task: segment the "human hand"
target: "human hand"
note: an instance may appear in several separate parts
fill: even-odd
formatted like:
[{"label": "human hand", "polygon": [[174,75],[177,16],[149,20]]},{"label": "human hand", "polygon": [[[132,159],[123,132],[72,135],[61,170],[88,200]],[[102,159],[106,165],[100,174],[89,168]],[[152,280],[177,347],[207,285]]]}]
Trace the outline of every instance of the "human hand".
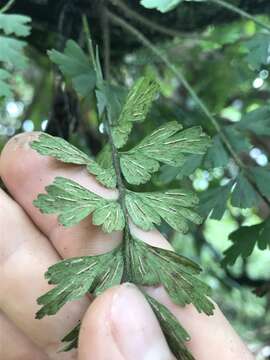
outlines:
[{"label": "human hand", "polygon": [[[55,216],[42,215],[31,203],[56,176],[63,176],[74,180],[103,197],[112,198],[118,197],[116,191],[106,189],[97,183],[95,179],[79,166],[66,165],[51,158],[40,156],[30,148],[29,143],[37,134],[22,134],[12,139],[5,147],[0,158],[0,175],[11,196],[0,190],[0,285],[0,360],[68,360],[72,359],[87,360],[174,360],[156,319],[144,297],[136,287],[130,284],[125,284],[108,290],[91,303],[91,299],[87,298],[67,304],[57,315],[38,320],[34,319],[34,315],[38,308],[36,299],[51,288],[44,279],[44,274],[47,268],[63,258],[104,253],[115,247],[121,240],[121,233],[105,234],[98,228],[92,225],[89,218],[69,229],[59,225]],[[146,289],[152,296],[168,307],[190,334],[192,339],[187,345],[197,360],[252,360],[253,357],[229,324],[217,306],[214,315],[210,317],[198,313],[192,305],[182,308],[173,304],[162,287]],[[67,353],[56,352],[61,348],[60,339],[83,318],[78,350]],[[134,235],[152,245],[170,249],[170,245],[158,231],[145,232],[131,225]]]}]

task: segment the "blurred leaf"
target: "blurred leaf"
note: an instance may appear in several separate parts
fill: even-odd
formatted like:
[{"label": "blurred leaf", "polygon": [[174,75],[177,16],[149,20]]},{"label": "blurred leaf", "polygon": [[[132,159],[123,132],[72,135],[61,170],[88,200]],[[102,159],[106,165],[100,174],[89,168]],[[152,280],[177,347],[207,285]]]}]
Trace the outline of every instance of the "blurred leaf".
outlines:
[{"label": "blurred leaf", "polygon": [[169,165],[163,165],[160,169],[160,173],[158,177],[159,181],[165,184],[169,183],[170,182],[175,179],[180,180],[181,180],[185,177],[189,176],[194,173],[195,170],[200,167],[201,164],[203,159],[203,155],[191,154],[192,155],[187,155],[186,160],[182,166],[178,168],[179,167],[173,167]]},{"label": "blurred leaf", "polygon": [[257,205],[259,201],[259,198],[257,193],[252,186],[249,181],[244,175],[245,174],[240,173],[237,177],[236,179],[236,183],[233,189],[231,199],[231,204],[236,207],[243,208],[251,208]]},{"label": "blurred leaf", "polygon": [[167,12],[173,9],[184,0],[141,0],[140,2],[143,7],[150,9],[156,9],[163,13]]},{"label": "blurred leaf", "polygon": [[0,61],[1,61],[8,64],[9,66],[13,66],[19,69],[23,69],[26,67],[27,63],[27,59],[23,53],[23,50],[26,45],[26,42],[9,37],[4,36],[0,36]]},{"label": "blurred leaf", "polygon": [[80,329],[81,324],[80,323],[74,327],[61,341],[64,342],[68,343],[63,347],[62,351],[67,352],[73,349],[78,347],[78,341]]},{"label": "blurred leaf", "polygon": [[5,81],[9,79],[10,79],[11,75],[10,73],[2,69],[0,69],[0,98],[3,97],[10,97],[12,93],[11,90],[10,85]]},{"label": "blurred leaf", "polygon": [[0,13],[0,30],[4,30],[3,31],[6,35],[10,35],[13,34],[19,37],[25,37],[29,35],[30,33],[31,28],[29,24],[31,22],[31,18],[27,16],[11,14],[6,14]]},{"label": "blurred leaf", "polygon": [[224,167],[228,164],[230,158],[219,136],[220,135],[217,135],[213,137],[212,141],[213,145],[209,148],[206,154],[204,159],[204,163],[207,168]]},{"label": "blurred leaf", "polygon": [[194,173],[197,168],[199,168],[203,160],[203,155],[191,154],[193,155],[188,155],[185,162],[180,168],[176,178],[181,181],[184,177],[189,176]]},{"label": "blurred leaf", "polygon": [[256,69],[260,69],[261,66],[269,64],[270,60],[270,35],[269,33],[265,34],[260,33],[262,34],[257,34],[250,40],[245,43],[248,49],[249,49],[249,53],[246,58],[249,64]]},{"label": "blurred leaf", "polygon": [[270,197],[270,170],[269,168],[257,167],[254,167],[250,168],[250,171],[253,176],[256,183],[260,191],[264,196],[269,197]]},{"label": "blurred leaf", "polygon": [[257,225],[249,226],[242,226],[237,230],[230,234],[229,238],[234,243],[224,253],[225,256],[222,263],[225,266],[234,264],[238,257],[242,257],[244,259],[250,256],[254,250],[256,243],[259,249],[265,250],[268,246],[270,250],[270,218],[262,223]]},{"label": "blurred leaf", "polygon": [[88,58],[83,51],[76,42],[72,40],[68,40],[63,54],[55,50],[48,51],[48,54],[52,62],[58,65],[63,75],[72,81],[74,87],[78,94],[84,97],[90,94],[93,90],[96,84],[96,75],[94,70]]},{"label": "blurred leaf", "polygon": [[226,134],[228,139],[236,152],[239,152],[246,151],[250,150],[252,146],[250,142],[248,137],[244,136],[243,137],[243,133],[233,125],[223,128]]},{"label": "blurred leaf", "polygon": [[233,186],[233,182],[231,180],[227,185],[207,190],[201,193],[200,197],[200,201],[199,212],[202,216],[208,216],[211,212],[210,218],[213,219],[219,220],[222,218],[225,211],[227,207],[227,202],[230,195],[232,186]]},{"label": "blurred leaf", "polygon": [[235,125],[238,129],[243,130],[249,130],[253,132],[258,135],[270,135],[270,107],[268,106],[263,106],[259,108],[250,112],[249,112],[242,117],[242,120]]},{"label": "blurred leaf", "polygon": [[97,106],[100,119],[101,119],[106,108],[107,108],[109,117],[112,123],[115,124],[121,112],[126,96],[126,89],[120,86],[104,83],[96,90]]}]

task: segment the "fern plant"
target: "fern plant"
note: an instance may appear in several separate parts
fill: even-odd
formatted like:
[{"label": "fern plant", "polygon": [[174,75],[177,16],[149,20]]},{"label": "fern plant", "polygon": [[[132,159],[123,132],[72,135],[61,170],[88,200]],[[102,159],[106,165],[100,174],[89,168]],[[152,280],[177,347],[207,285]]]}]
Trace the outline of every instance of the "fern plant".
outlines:
[{"label": "fern plant", "polygon": [[[96,161],[64,140],[47,134],[42,134],[30,145],[40,154],[53,157],[62,162],[84,166],[103,185],[108,188],[117,188],[119,192],[119,200],[107,200],[71,180],[58,176],[52,184],[46,187],[46,193],[39,195],[34,204],[43,214],[56,214],[60,223],[65,226],[73,226],[91,214],[93,224],[100,226],[104,232],[123,231],[123,241],[117,248],[106,254],[73,258],[61,261],[49,268],[45,275],[49,283],[55,285],[53,289],[39,298],[37,303],[42,306],[35,316],[40,319],[47,315],[53,315],[69,301],[78,299],[89,293],[96,297],[110,287],[126,282],[131,282],[139,286],[148,286],[163,285],[174,303],[182,306],[193,304],[199,312],[203,312],[209,315],[213,314],[213,305],[209,298],[210,288],[197,277],[202,270],[196,263],[176,253],[149,245],[131,235],[129,220],[147,232],[164,222],[176,231],[187,232],[189,220],[197,225],[201,222],[201,218],[194,209],[198,203],[198,197],[188,189],[177,189],[155,192],[135,192],[136,185],[148,183],[153,173],[159,170],[161,163],[179,167],[189,154],[204,154],[210,143],[209,138],[202,132],[200,126],[183,130],[181,125],[175,121],[164,124],[145,137],[134,147],[128,149],[128,140],[134,123],[144,121],[159,90],[158,84],[151,78],[147,77],[140,78],[131,89],[117,117],[111,92],[112,86],[104,80],[98,57],[94,52],[90,41],[91,62],[85,66],[86,56],[75,42],[69,40],[65,53],[49,52],[52,59],[60,65],[60,69],[76,84],[77,89],[81,89],[85,79],[93,78],[99,116],[105,126],[105,133],[109,141]],[[173,315],[161,304],[142,290],[158,319],[171,349],[177,359],[189,360],[194,359],[184,343],[189,340],[189,336]],[[80,323],[62,340],[68,344],[63,349],[67,351],[77,346]]]},{"label": "fern plant", "polygon": [[12,90],[9,81],[11,77],[10,69],[17,68],[15,69],[21,70],[25,69],[27,65],[27,59],[23,52],[24,47],[26,46],[26,42],[20,39],[15,38],[14,36],[21,38],[23,37],[27,37],[30,33],[31,28],[29,24],[32,19],[27,16],[20,15],[14,14],[3,14],[8,9],[6,6],[2,9],[0,9],[0,41],[1,45],[0,52],[0,99],[3,98],[12,96]]}]

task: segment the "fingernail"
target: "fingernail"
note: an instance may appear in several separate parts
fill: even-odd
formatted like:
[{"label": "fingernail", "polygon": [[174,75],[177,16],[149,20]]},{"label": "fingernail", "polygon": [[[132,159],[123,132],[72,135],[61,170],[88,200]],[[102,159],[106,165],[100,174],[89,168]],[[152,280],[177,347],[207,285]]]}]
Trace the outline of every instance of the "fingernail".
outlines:
[{"label": "fingernail", "polygon": [[116,345],[124,359],[131,360],[135,359],[146,360],[172,360],[173,358],[156,318],[143,294],[132,284],[126,284],[121,286],[114,296],[112,302],[110,314],[110,323],[112,336]]}]

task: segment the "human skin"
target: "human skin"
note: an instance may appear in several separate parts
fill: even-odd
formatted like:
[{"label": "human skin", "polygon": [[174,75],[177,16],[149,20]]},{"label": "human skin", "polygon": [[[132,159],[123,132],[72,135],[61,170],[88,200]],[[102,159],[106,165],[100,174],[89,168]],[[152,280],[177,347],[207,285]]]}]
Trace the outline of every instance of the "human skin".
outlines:
[{"label": "human skin", "polygon": [[[38,133],[18,135],[9,141],[2,152],[0,159],[0,175],[10,195],[0,190],[0,359],[7,360],[136,360],[175,360],[168,346],[157,321],[148,304],[138,288],[131,284],[124,284],[108,290],[93,301],[88,297],[67,304],[55,315],[39,320],[33,319],[38,307],[35,299],[51,288],[44,279],[44,273],[49,266],[64,258],[104,253],[115,247],[121,240],[121,233],[105,234],[91,223],[91,216],[72,228],[65,228],[59,225],[55,216],[42,214],[33,206],[32,202],[56,176],[63,176],[74,180],[96,193],[106,198],[117,198],[117,191],[105,189],[81,167],[63,164],[51,158],[41,156],[31,149],[28,143],[38,136]],[[215,303],[214,316],[209,317],[196,311],[192,305],[182,308],[172,303],[162,287],[146,289],[156,299],[167,306],[191,335],[192,340],[186,344],[197,360],[253,360],[253,356],[225,318]],[[56,352],[61,348],[60,339],[82,319],[78,351],[63,353]],[[131,231],[140,239],[156,246],[170,249],[169,242],[157,231],[144,232],[131,224]]]}]

